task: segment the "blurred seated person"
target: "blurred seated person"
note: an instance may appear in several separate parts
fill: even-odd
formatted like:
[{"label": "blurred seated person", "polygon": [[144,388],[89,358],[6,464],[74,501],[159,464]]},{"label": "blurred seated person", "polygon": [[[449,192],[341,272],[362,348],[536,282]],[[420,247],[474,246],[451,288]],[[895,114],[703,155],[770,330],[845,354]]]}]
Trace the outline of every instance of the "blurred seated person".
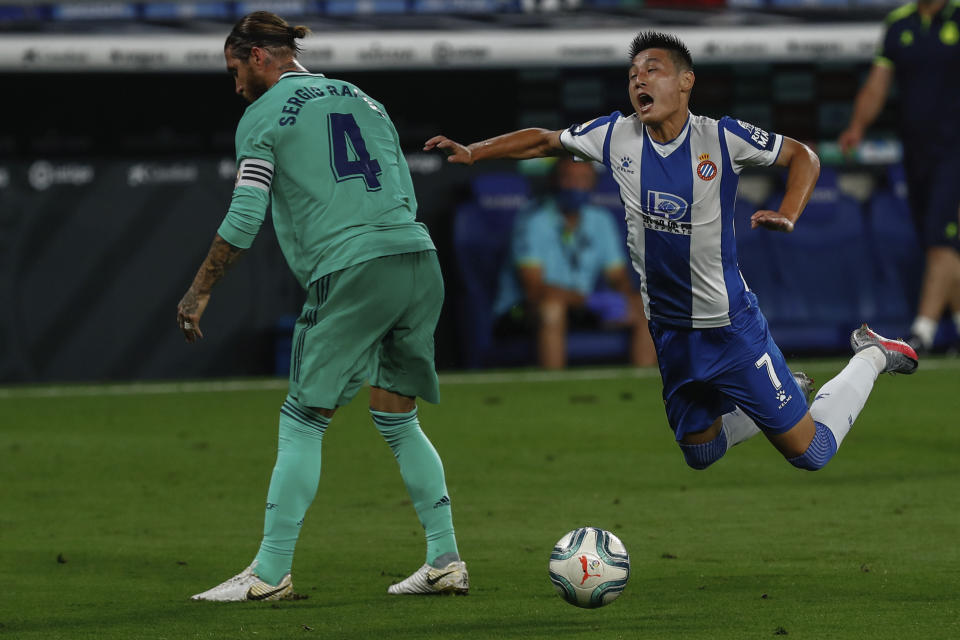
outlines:
[{"label": "blurred seated person", "polygon": [[632,288],[624,249],[625,241],[612,216],[606,209],[587,204],[596,182],[596,172],[591,162],[574,161],[571,156],[558,159],[551,176],[552,192],[539,208],[519,214],[514,226],[510,259],[500,276],[498,295],[494,307],[497,335],[536,332],[539,364],[545,369],[562,369],[567,361],[566,336],[568,329],[629,328],[632,332],[630,359],[634,365],[647,366],[656,364],[655,350],[643,312],[642,298]]}]

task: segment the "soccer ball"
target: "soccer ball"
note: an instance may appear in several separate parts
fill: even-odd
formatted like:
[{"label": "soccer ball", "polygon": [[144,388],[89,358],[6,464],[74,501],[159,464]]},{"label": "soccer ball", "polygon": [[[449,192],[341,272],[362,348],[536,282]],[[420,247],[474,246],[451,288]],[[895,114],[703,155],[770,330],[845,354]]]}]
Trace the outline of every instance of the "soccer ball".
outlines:
[{"label": "soccer ball", "polygon": [[629,555],[623,543],[613,534],[608,531],[593,527],[583,527],[569,532],[556,543],[551,554],[549,564],[549,576],[559,596],[571,604],[585,608],[601,607],[616,599],[624,589],[630,574],[630,564]]}]

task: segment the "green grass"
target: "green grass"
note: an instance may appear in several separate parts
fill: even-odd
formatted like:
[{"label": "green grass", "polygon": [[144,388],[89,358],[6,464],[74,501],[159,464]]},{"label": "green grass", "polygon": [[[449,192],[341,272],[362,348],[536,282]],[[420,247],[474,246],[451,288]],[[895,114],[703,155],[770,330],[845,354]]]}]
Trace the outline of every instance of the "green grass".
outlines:
[{"label": "green grass", "polygon": [[[452,376],[443,385],[444,404],[421,406],[422,424],[444,458],[461,552],[470,565],[472,588],[467,598],[388,598],[385,588],[423,563],[423,536],[389,450],[371,424],[363,396],[339,412],[325,438],[323,477],[302,532],[294,568],[295,587],[309,599],[286,603],[215,604],[190,602],[187,598],[246,567],[259,543],[265,494],[275,453],[277,412],[285,392],[276,386],[259,390],[162,393],[168,387],[89,390],[0,389],[0,601],[0,636],[20,639],[91,638],[645,638],[789,638],[944,639],[960,637],[960,418],[960,362],[932,359],[915,377],[883,377],[836,459],[820,473],[792,469],[763,438],[753,438],[704,473],[687,469],[665,423],[658,378],[618,371],[553,380]],[[545,571],[551,546],[564,532],[584,524],[609,528],[623,540],[632,556],[633,575],[620,600],[600,610],[577,610],[556,597]],[[839,361],[803,363],[813,377],[825,381],[843,365]]]}]

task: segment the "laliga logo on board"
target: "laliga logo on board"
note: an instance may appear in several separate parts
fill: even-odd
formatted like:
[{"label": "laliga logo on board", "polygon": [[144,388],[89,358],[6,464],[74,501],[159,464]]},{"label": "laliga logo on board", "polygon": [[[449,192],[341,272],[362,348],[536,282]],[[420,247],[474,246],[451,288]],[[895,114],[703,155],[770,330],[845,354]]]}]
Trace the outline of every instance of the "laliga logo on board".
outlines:
[{"label": "laliga logo on board", "polygon": [[129,167],[127,174],[127,182],[129,186],[134,187],[151,184],[190,183],[196,181],[198,176],[198,167],[190,164],[177,164],[163,165],[139,163]]},{"label": "laliga logo on board", "polygon": [[43,191],[55,185],[81,186],[92,182],[94,177],[94,166],[84,164],[55,164],[42,160],[38,160],[29,167],[28,174],[28,181],[33,188],[38,191]]},{"label": "laliga logo on board", "polygon": [[714,179],[718,172],[716,164],[709,159],[709,153],[704,153],[699,156],[700,161],[696,169],[696,172],[699,178],[705,181],[710,181]]}]

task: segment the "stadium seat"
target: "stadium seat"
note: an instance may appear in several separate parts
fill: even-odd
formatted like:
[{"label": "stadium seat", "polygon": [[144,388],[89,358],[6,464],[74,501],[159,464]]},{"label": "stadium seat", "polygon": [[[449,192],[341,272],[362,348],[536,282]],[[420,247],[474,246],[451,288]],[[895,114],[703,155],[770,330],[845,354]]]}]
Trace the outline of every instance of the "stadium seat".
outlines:
[{"label": "stadium seat", "polygon": [[511,173],[493,173],[476,176],[471,183],[471,199],[457,207],[454,216],[453,240],[457,258],[458,269],[464,286],[464,295],[460,296],[460,339],[464,349],[465,363],[468,368],[477,368],[485,365],[493,345],[494,318],[492,312],[501,266],[508,257],[513,223],[517,212],[528,205],[530,197],[530,186],[525,177]]},{"label": "stadium seat", "polygon": [[779,272],[775,265],[767,232],[759,229],[750,229],[750,218],[754,212],[761,208],[760,203],[753,202],[742,196],[738,196],[735,207],[734,220],[738,260],[741,273],[748,286],[757,296],[762,310],[770,322],[780,319],[784,313],[785,290],[779,279]]},{"label": "stadium seat", "polygon": [[[828,351],[841,349],[846,345],[851,328],[864,321],[871,321],[876,314],[876,294],[871,285],[872,257],[861,206],[856,200],[839,191],[836,170],[825,166],[809,202],[793,233],[768,233],[768,240],[771,259],[782,294],[775,302],[776,312],[770,314],[771,330],[781,347],[793,351]],[[777,210],[784,195],[782,190],[772,196],[764,208]]]},{"label": "stadium seat", "polygon": [[[597,175],[597,182],[590,200],[595,206],[606,208],[613,216],[618,228],[622,234],[624,245],[626,245],[627,228],[624,205],[620,195],[619,187],[609,170],[600,170]],[[628,269],[634,289],[639,290],[642,284],[640,274],[628,263]],[[629,262],[629,253],[627,257]]]},{"label": "stadium seat", "polygon": [[905,331],[912,319],[919,292],[923,267],[923,252],[911,218],[907,197],[905,177],[902,165],[892,165],[887,169],[886,180],[874,191],[867,204],[868,235],[873,248],[873,264],[878,292],[884,294],[878,297],[877,321],[898,327],[894,333]]},{"label": "stadium seat", "polygon": [[[495,337],[493,308],[503,264],[508,260],[514,222],[518,214],[530,204],[531,187],[524,176],[509,173],[494,173],[476,176],[471,183],[471,199],[456,207],[453,234],[459,274],[462,280],[464,295],[460,296],[459,315],[460,337],[464,352],[464,363],[467,368],[533,364],[536,360],[535,342],[532,336]],[[629,336],[627,331],[599,331],[570,331],[567,337],[567,356],[569,362],[578,362],[623,359],[629,352]],[[624,226],[621,206],[620,225]]]}]

